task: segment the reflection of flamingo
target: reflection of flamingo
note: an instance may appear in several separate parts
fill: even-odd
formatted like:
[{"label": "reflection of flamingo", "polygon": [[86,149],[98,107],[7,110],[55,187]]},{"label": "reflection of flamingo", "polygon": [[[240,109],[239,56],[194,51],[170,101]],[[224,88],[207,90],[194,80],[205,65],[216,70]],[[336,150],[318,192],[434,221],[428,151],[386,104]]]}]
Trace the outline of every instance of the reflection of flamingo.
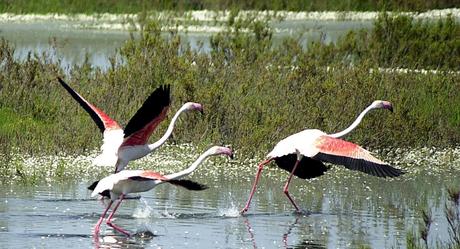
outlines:
[{"label": "reflection of flamingo", "polygon": [[303,179],[308,179],[317,177],[322,175],[329,169],[322,163],[325,162],[343,165],[348,169],[361,171],[368,174],[380,177],[396,177],[403,173],[401,170],[394,168],[374,157],[366,150],[355,144],[337,138],[345,135],[354,129],[358,125],[365,114],[369,111],[376,108],[380,108],[392,110],[392,106],[390,102],[384,101],[374,101],[371,105],[364,110],[352,124],[350,127],[341,132],[329,135],[317,129],[308,129],[292,135],[280,141],[271,152],[267,155],[267,159],[260,163],[250,195],[245,207],[241,210],[241,214],[247,211],[256,188],[263,166],[274,160],[279,167],[288,171],[291,173],[284,187],[284,192],[295,208],[297,212],[301,211],[289,194],[288,189],[292,176],[295,175]]},{"label": "reflection of flamingo", "polygon": [[283,234],[283,243],[285,248],[288,248],[288,237],[291,233],[293,228],[298,224],[299,220],[300,217],[296,217],[295,221],[293,222],[295,223],[290,224],[286,233]]},{"label": "reflection of flamingo", "polygon": [[254,248],[256,249],[257,247],[255,239],[255,235],[254,234],[253,229],[248,219],[245,216],[244,221],[245,224],[250,237],[253,247]]},{"label": "reflection of flamingo", "polygon": [[152,144],[147,144],[147,140],[158,125],[165,117],[170,105],[170,89],[169,85],[158,88],[151,94],[128,123],[124,131],[122,129],[119,124],[102,111],[88,102],[80,95],[66,84],[62,79],[58,77],[58,81],[92,118],[103,134],[103,138],[102,153],[94,159],[93,164],[101,166],[104,165],[116,165],[116,172],[120,171],[127,165],[129,161],[143,157],[153,151],[164,143],[171,134],[175,123],[181,113],[190,110],[203,110],[201,104],[191,102],[184,104],[174,116],[166,132],[161,139]]},{"label": "reflection of flamingo", "polygon": [[93,190],[91,197],[98,195],[108,196],[111,200],[96,225],[94,233],[96,236],[99,232],[100,226],[108,210],[115,200],[119,199],[119,201],[113,209],[106,222],[110,226],[116,230],[128,236],[131,236],[128,232],[117,226],[112,223],[111,220],[117,209],[126,195],[130,193],[136,193],[148,191],[160,184],[167,183],[183,187],[190,190],[203,190],[207,188],[205,186],[190,180],[179,180],[182,178],[192,173],[200,164],[203,160],[210,156],[223,154],[233,158],[233,155],[231,149],[224,147],[214,146],[201,155],[190,167],[182,171],[172,174],[164,175],[148,170],[124,170],[114,174],[112,174],[92,184],[88,189]]}]

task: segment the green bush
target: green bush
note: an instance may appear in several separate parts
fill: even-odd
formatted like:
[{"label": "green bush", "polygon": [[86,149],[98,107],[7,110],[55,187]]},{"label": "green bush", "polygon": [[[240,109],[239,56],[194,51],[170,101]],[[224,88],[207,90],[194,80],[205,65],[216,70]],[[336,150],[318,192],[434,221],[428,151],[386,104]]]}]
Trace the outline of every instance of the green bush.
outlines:
[{"label": "green bush", "polygon": [[402,15],[390,15],[382,13],[374,23],[374,27],[370,30],[351,31],[345,36],[339,39],[337,44],[332,44],[326,45],[319,42],[314,42],[308,46],[311,51],[311,56],[324,62],[341,62],[355,64],[359,64],[365,61],[370,61],[376,66],[391,68],[397,67],[417,69],[436,69],[460,71],[460,24],[451,16],[436,21],[418,20],[414,20],[414,18]]}]

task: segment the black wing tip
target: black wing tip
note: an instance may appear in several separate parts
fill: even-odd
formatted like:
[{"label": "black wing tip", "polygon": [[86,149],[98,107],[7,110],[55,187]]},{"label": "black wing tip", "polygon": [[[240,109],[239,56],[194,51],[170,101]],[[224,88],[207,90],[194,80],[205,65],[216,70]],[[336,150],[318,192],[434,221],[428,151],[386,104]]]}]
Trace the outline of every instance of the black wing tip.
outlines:
[{"label": "black wing tip", "polygon": [[99,182],[99,180],[94,182],[88,187],[87,188],[87,189],[93,191]]},{"label": "black wing tip", "polygon": [[66,84],[61,77],[57,76],[56,79],[57,79],[59,83],[64,84]]},{"label": "black wing tip", "polygon": [[199,191],[208,189],[208,186],[199,183],[191,180],[169,180],[168,182],[175,185],[183,187],[189,190],[195,191]]},{"label": "black wing tip", "polygon": [[[88,187],[86,188],[89,190],[94,191],[94,190],[99,182],[100,181],[96,181],[94,182]],[[102,192],[98,194],[102,196],[105,197],[110,198],[110,192],[109,190],[105,190]]]},{"label": "black wing tip", "polygon": [[124,138],[128,137],[134,133],[141,129],[153,119],[159,116],[165,109],[169,107],[171,103],[170,88],[170,84],[165,84],[157,88],[151,93],[138,110],[133,116],[128,123],[125,128],[124,133]]},{"label": "black wing tip", "polygon": [[171,101],[171,88],[170,84],[166,84],[162,85],[158,88],[152,92],[151,96],[157,94],[158,96],[158,100],[161,104],[165,106],[169,106]]}]

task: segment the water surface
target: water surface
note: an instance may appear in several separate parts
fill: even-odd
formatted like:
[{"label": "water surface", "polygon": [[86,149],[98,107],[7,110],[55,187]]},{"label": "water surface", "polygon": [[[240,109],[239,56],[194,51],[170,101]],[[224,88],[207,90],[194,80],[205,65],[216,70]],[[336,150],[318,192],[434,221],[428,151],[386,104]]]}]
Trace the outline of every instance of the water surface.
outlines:
[{"label": "water surface", "polygon": [[[407,233],[416,232],[422,209],[432,210],[434,221],[430,233],[431,243],[448,241],[447,223],[444,218],[444,207],[447,187],[459,186],[458,174],[460,169],[459,160],[442,163],[438,160],[428,158],[425,162],[402,154],[398,166],[406,168],[407,174],[397,179],[382,179],[334,166],[325,176],[309,181],[295,178],[291,186],[291,194],[308,214],[299,216],[293,212],[293,208],[281,191],[288,174],[270,166],[264,173],[250,210],[244,217],[237,213],[243,207],[249,192],[256,169],[256,164],[225,160],[211,159],[195,172],[190,178],[208,185],[209,189],[197,193],[164,184],[143,195],[141,199],[124,201],[115,216],[114,223],[137,235],[132,238],[127,238],[103,224],[100,237],[95,239],[92,235],[92,229],[104,208],[102,202],[90,198],[90,192],[85,189],[99,174],[65,180],[45,180],[33,186],[21,184],[17,182],[4,183],[0,195],[0,244],[2,248],[30,248],[34,247],[53,248],[126,247],[135,248],[299,248],[355,248],[362,245],[378,248],[405,247]],[[175,155],[168,152],[168,156],[161,159],[166,164],[154,168],[159,171],[175,171],[186,166],[197,155],[184,156],[180,153]],[[164,151],[160,150],[159,155],[151,159],[150,165],[157,165]]]},{"label": "water surface", "polygon": [[[117,51],[130,37],[130,31],[126,30],[100,29],[88,29],[69,21],[54,21],[46,20],[30,22],[4,22],[0,22],[0,36],[15,45],[15,58],[24,59],[31,53],[41,54],[45,52],[51,55],[54,60],[60,59],[62,68],[68,68],[75,64],[80,65],[87,59],[93,66],[106,69],[110,66],[109,57],[115,56]],[[282,39],[288,36],[299,38],[305,47],[308,42],[321,40],[327,43],[334,42],[342,35],[349,31],[363,28],[370,29],[372,21],[331,21],[291,20],[280,22],[273,22],[272,26],[275,31],[273,40],[275,45],[280,43]],[[210,37],[216,32],[180,32],[184,43],[189,43],[192,49],[206,53],[210,51]],[[136,37],[136,31],[133,36]]]}]

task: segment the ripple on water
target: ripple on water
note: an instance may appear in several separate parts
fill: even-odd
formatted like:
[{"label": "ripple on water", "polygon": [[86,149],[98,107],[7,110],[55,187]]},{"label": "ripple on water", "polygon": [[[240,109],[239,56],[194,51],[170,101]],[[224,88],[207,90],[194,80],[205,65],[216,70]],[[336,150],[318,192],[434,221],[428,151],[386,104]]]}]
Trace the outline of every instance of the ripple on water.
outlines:
[{"label": "ripple on water", "polygon": [[[342,167],[333,167],[323,176],[314,180],[293,179],[289,192],[303,209],[310,211],[310,215],[298,216],[293,213],[293,208],[282,192],[288,173],[270,166],[263,173],[249,212],[243,217],[238,214],[248,197],[259,158],[248,159],[240,161],[215,158],[210,159],[189,178],[207,184],[210,188],[204,191],[188,191],[168,185],[161,185],[151,191],[141,194],[141,199],[124,201],[115,215],[114,223],[134,233],[150,231],[156,236],[152,239],[126,238],[110,229],[104,223],[101,227],[101,246],[111,247],[116,246],[175,248],[182,247],[213,247],[240,248],[255,247],[263,248],[303,246],[311,242],[312,246],[339,247],[356,247],[363,245],[379,248],[405,246],[405,235],[417,227],[420,209],[429,207],[436,218],[435,238],[446,241],[447,223],[443,220],[446,195],[445,186],[459,185],[460,149],[442,150],[423,148],[416,150],[389,149],[375,152],[383,159],[409,172],[404,177],[393,179],[382,179],[347,170]],[[61,247],[72,248],[89,247],[93,245],[92,230],[104,208],[104,204],[90,198],[90,193],[86,188],[89,182],[110,173],[111,168],[97,168],[90,165],[96,153],[86,156],[28,157],[23,155],[17,157],[15,163],[23,163],[24,173],[34,175],[41,171],[52,171],[64,164],[66,181],[46,172],[47,182],[41,181],[34,185],[23,185],[11,178],[11,184],[2,185],[4,190],[0,194],[0,243],[6,247]],[[169,145],[129,167],[136,168],[153,168],[158,171],[168,173],[180,170],[188,166],[202,152],[191,145]]]}]

